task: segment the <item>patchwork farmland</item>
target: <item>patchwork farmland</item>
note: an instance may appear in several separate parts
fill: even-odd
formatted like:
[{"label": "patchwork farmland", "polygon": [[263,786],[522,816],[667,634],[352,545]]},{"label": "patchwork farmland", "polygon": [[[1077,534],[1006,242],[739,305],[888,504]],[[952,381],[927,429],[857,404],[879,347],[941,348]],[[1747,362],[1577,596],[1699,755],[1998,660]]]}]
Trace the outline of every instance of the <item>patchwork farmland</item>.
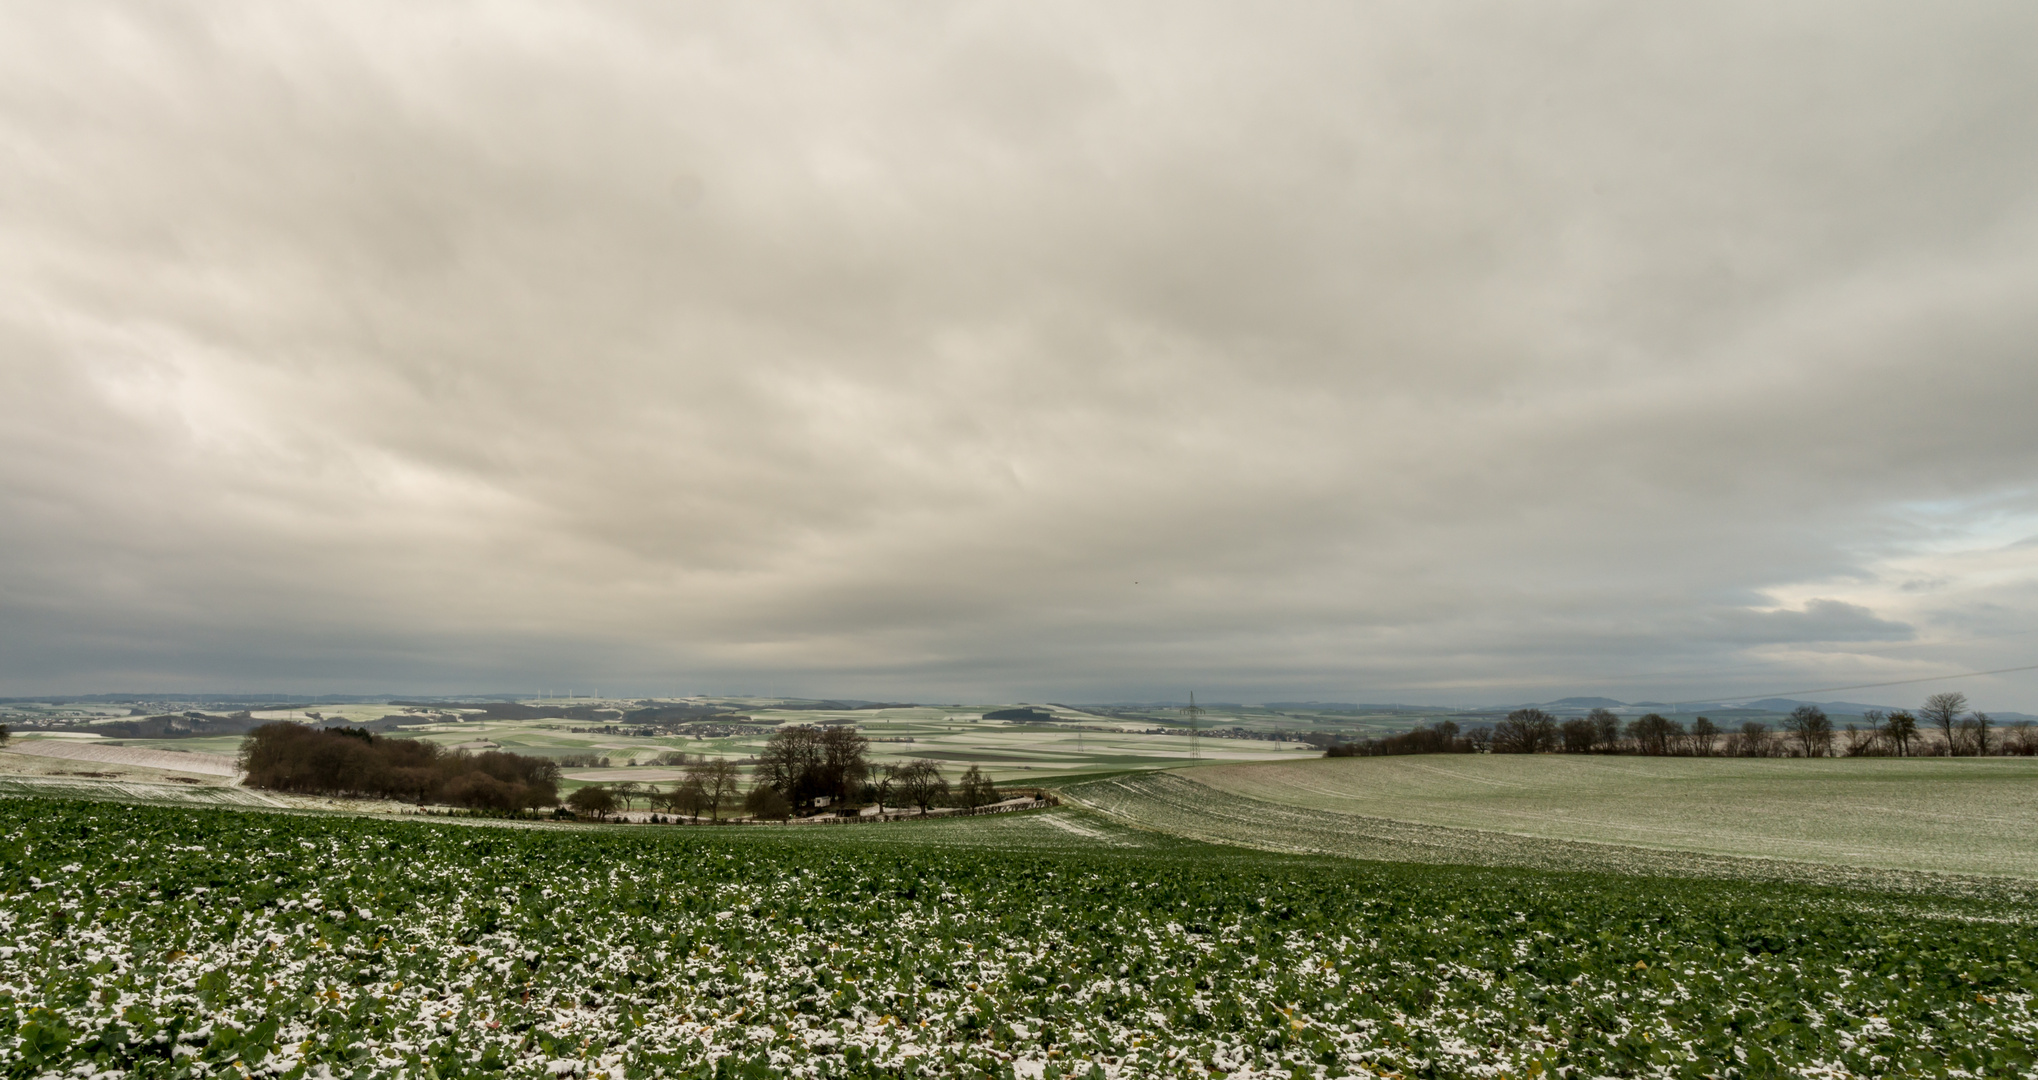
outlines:
[{"label": "patchwork farmland", "polygon": [[[1279,761],[1314,755],[1315,747],[1274,737],[1280,731],[1317,726],[1311,718],[1282,716],[1215,717],[1257,737],[1188,737],[1179,717],[1104,716],[1055,706],[1053,723],[1013,723],[983,720],[984,708],[924,706],[826,710],[771,698],[721,703],[739,722],[694,725],[691,732],[581,717],[498,718],[473,709],[403,708],[381,704],[256,711],[251,721],[319,719],[327,723],[374,725],[387,733],[467,749],[498,749],[567,761],[562,788],[623,781],[666,785],[680,778],[682,770],[659,761],[675,753],[748,762],[762,751],[772,729],[782,724],[853,724],[870,739],[869,759],[875,766],[915,759],[932,760],[957,773],[974,764],[998,782],[1032,784],[1072,776],[1169,767],[1196,759],[1220,762]],[[162,738],[108,737],[97,732],[118,718],[97,716],[57,730],[31,730],[12,742],[15,752],[123,765],[229,776],[241,735]],[[591,709],[583,702],[523,704],[534,711]],[[19,762],[0,750],[0,774],[19,771]],[[154,773],[128,769],[129,778],[155,778]],[[620,701],[612,711],[619,717],[630,703]],[[390,726],[393,710],[402,726]]]}]

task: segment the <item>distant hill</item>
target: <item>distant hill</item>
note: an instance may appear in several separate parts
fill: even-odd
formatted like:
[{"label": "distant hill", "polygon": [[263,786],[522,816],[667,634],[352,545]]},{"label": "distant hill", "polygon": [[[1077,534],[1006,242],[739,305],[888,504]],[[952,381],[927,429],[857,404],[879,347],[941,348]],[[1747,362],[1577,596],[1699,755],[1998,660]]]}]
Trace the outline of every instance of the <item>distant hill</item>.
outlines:
[{"label": "distant hill", "polygon": [[1021,707],[988,711],[981,715],[983,719],[1021,723],[1036,722],[1049,722],[1055,719],[1054,714],[1046,710],[1029,707]]},{"label": "distant hill", "polygon": [[259,711],[270,705],[280,708],[294,708],[307,704],[371,704],[388,701],[388,695],[205,694],[184,693],[101,693],[97,694],[0,698],[0,703],[34,703],[57,704],[90,703],[121,704],[173,703],[192,704],[229,704]]},{"label": "distant hill", "polygon": [[152,716],[140,719],[92,723],[85,729],[109,738],[156,739],[173,739],[245,734],[269,721],[253,719],[243,712],[226,718],[187,713],[181,714]]},{"label": "distant hill", "polygon": [[1412,705],[1399,703],[1290,702],[1265,702],[1260,707],[1273,710],[1364,713],[1431,713],[1452,711],[1444,707]]},{"label": "distant hill", "polygon": [[[1817,702],[1785,698],[1766,698],[1744,703],[1740,708],[1780,713],[1787,713],[1802,705],[1815,705],[1830,714],[1845,716],[1859,716],[1871,710],[1878,710],[1887,713],[1906,707],[1883,704],[1874,705],[1856,702],[1838,701]],[[1989,715],[1997,722],[2038,721],[2038,716],[2014,711],[1989,711]]]},{"label": "distant hill", "polygon": [[781,710],[792,711],[855,711],[892,708],[907,708],[914,707],[913,703],[897,702],[880,702],[851,699],[825,699],[817,700],[784,701],[769,707]]},{"label": "distant hill", "polygon": [[350,722],[342,719],[324,720],[315,725],[321,730],[352,729],[384,734],[395,733],[404,729],[424,726],[439,722],[438,717],[413,714],[391,714],[372,721]]},{"label": "distant hill", "polygon": [[[1190,703],[1185,701],[1131,702],[1107,703],[1081,706],[1068,706],[1087,710],[1092,709],[1178,709],[1187,708]],[[1205,710],[1245,708],[1244,704],[1233,702],[1202,701],[1197,703],[1199,708]]]},{"label": "distant hill", "polygon": [[[671,724],[722,716],[734,707],[716,704],[672,703],[627,709],[598,704],[564,705],[527,705],[520,702],[469,700],[451,700],[431,708],[481,713],[481,718],[493,720],[567,719],[600,723]],[[414,723],[438,722],[431,718],[420,716],[408,722]],[[401,717],[385,717],[385,720],[401,720]]]},{"label": "distant hill", "polygon": [[1777,698],[1766,698],[1743,703],[1742,707],[1784,713],[1788,713],[1802,705],[1815,705],[1828,712],[1852,715],[1859,715],[1868,710],[1877,709],[1884,711],[1892,711],[1898,707],[1886,705],[1871,705],[1838,701],[1828,702],[1816,702],[1797,699]]}]

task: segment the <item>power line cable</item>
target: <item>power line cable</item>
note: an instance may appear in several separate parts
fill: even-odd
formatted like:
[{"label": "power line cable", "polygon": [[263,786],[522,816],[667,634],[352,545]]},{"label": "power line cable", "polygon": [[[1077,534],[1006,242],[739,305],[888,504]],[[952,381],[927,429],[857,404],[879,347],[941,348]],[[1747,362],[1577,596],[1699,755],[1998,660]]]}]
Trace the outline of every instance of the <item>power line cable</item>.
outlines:
[{"label": "power line cable", "polygon": [[[1781,697],[1907,685],[1954,679],[2038,670],[2038,663],[1996,669],[1859,684],[1778,692],[1754,695],[1718,695],[1702,698],[1658,703],[1665,706],[1675,706],[1720,703],[1726,699],[1753,700],[1770,697]],[[1422,687],[1387,688],[1388,693],[1420,692]],[[1492,706],[1469,706],[1469,711]]]},{"label": "power line cable", "polygon": [[[1598,685],[1641,682],[1645,683],[1675,680],[1707,679],[1746,673],[1805,662],[1799,658],[1755,662],[1731,667],[1700,671],[1668,672],[1606,676],[1587,680],[1572,680]],[[1844,656],[1881,656],[1900,651],[1928,648],[1942,648],[1996,641],[2038,633],[2037,629],[1962,639],[1911,642],[1874,648],[1851,649],[1837,654]]]},{"label": "power line cable", "polygon": [[[1764,669],[1804,662],[1795,658],[1700,671],[1666,672],[1606,676],[1578,679],[1551,679],[1542,685],[1553,687],[1584,685],[1603,686],[1630,683],[1658,683],[1709,679],[1751,673]],[[1880,655],[1903,650],[1923,648],[1942,648],[2037,634],[2037,629],[1970,638],[1906,643],[1872,649],[1851,650],[1841,655]],[[1794,691],[1790,693],[1817,693],[1843,689],[1873,688],[1972,676],[2038,669],[2038,664],[1973,673],[1925,677],[1818,690]],[[1379,687],[1360,693],[1389,694],[1433,691],[1439,686],[1449,688],[1467,685],[1455,683]],[[1709,703],[1719,699],[1715,697],[1664,704]],[[1517,685],[1497,678],[1489,682]]]},{"label": "power line cable", "polygon": [[[2038,670],[2038,663],[1999,669],[1871,683],[1788,691],[1756,696],[1745,700],[1758,700],[1765,697],[1790,697],[1809,694],[1828,693],[1851,690],[1896,686],[2024,671]],[[1665,703],[1671,705],[1708,704],[1717,702],[1715,697],[1676,702]]]}]

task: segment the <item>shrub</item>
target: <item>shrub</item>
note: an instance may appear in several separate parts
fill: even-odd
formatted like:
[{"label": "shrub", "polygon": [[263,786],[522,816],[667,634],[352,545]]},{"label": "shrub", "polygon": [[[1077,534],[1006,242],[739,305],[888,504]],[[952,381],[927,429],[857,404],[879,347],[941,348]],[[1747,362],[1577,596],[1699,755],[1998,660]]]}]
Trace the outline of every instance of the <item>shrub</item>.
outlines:
[{"label": "shrub", "polygon": [[960,781],[957,793],[963,805],[972,809],[994,803],[999,801],[999,795],[993,783],[976,764],[971,764],[964,773]]},{"label": "shrub", "polygon": [[1326,747],[1325,757],[1385,756],[1439,753],[1469,753],[1478,750],[1477,740],[1471,736],[1459,737],[1459,729],[1453,721],[1443,721],[1433,727],[1421,726],[1404,733],[1350,743],[1333,743]]},{"label": "shrub", "polygon": [[771,820],[783,820],[789,817],[792,809],[788,800],[774,787],[760,783],[752,788],[745,798],[744,803],[745,810],[755,818]]},{"label": "shrub", "polygon": [[576,790],[567,797],[566,804],[577,814],[592,816],[597,820],[605,820],[618,807],[615,793],[601,785],[590,785]]}]

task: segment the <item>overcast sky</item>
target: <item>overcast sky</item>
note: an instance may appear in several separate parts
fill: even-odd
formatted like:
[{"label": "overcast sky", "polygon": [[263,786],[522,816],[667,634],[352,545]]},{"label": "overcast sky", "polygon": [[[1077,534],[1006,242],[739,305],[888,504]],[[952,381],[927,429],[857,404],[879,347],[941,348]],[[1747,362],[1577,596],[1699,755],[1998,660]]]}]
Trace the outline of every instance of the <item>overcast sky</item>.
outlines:
[{"label": "overcast sky", "polygon": [[[919,700],[1330,700],[1495,703],[1584,694],[1675,700],[1759,695],[2038,664],[2038,6],[2015,4],[1179,3],[103,4],[81,1],[0,10],[0,693],[156,690],[748,692]],[[1902,703],[1960,688],[1985,707],[2038,711],[2038,671],[1815,696]]]}]

